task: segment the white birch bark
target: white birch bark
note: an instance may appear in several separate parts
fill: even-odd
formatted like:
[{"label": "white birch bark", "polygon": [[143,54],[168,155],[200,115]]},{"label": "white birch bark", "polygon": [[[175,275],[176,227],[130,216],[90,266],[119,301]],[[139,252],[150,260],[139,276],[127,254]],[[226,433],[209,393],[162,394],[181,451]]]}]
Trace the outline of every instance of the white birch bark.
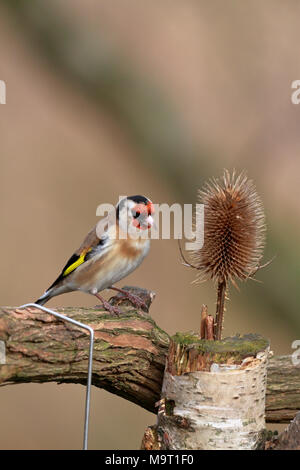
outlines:
[{"label": "white birch bark", "polygon": [[[259,353],[255,356],[244,359],[241,364],[212,364],[209,371],[198,371],[186,373],[182,375],[173,375],[166,370],[165,372],[161,396],[165,398],[166,409],[161,405],[158,416],[158,427],[167,447],[174,450],[187,449],[223,450],[228,449],[252,450],[258,447],[265,429],[265,404],[267,359],[269,348]],[[171,404],[175,405],[172,412],[168,415],[168,409],[172,408]]]}]

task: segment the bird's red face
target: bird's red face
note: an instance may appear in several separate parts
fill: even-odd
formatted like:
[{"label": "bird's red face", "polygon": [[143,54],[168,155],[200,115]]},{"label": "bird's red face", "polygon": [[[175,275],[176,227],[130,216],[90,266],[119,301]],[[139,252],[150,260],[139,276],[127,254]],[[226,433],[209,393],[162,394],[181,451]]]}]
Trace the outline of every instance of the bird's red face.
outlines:
[{"label": "bird's red face", "polygon": [[152,202],[150,201],[149,200],[147,204],[141,203],[135,205],[132,210],[133,222],[132,221],[133,224],[137,229],[144,230],[150,229],[152,226],[154,221],[152,216],[154,213],[154,206]]}]

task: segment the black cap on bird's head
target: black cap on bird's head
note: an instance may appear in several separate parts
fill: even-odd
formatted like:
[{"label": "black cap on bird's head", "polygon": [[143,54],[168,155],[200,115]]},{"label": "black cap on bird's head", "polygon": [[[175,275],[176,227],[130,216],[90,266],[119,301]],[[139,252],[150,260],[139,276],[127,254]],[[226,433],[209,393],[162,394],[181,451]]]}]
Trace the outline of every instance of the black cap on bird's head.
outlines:
[{"label": "black cap on bird's head", "polygon": [[147,197],[140,195],[135,195],[133,196],[129,196],[128,195],[127,200],[130,200],[138,204],[142,204],[146,205],[150,202],[151,204],[151,202]]}]

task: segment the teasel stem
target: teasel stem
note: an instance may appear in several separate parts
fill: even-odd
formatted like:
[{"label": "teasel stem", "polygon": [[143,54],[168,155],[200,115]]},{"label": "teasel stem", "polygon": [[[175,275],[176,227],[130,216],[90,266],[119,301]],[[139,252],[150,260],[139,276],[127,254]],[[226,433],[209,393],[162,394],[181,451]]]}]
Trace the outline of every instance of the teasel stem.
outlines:
[{"label": "teasel stem", "polygon": [[226,289],[227,285],[226,280],[218,281],[217,298],[216,317],[214,333],[215,340],[221,340],[222,338],[222,332],[224,315],[225,303]]}]

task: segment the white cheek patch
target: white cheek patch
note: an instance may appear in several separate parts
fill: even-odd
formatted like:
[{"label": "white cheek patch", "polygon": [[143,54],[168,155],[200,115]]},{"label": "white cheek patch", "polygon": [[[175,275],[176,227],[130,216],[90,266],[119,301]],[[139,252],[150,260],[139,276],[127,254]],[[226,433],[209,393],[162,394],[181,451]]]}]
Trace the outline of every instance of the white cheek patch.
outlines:
[{"label": "white cheek patch", "polygon": [[152,216],[150,216],[152,215],[148,216],[147,221],[148,224],[152,226],[154,222],[154,220]]}]

